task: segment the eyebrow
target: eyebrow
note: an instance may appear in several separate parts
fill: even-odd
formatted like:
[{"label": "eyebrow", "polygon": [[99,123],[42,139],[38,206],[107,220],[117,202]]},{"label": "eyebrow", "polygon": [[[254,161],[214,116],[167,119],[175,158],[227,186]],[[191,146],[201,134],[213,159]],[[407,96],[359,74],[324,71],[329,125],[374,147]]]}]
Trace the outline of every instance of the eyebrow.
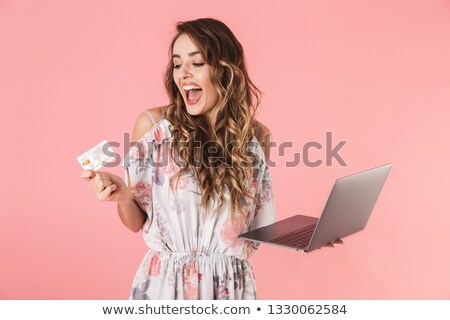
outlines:
[{"label": "eyebrow", "polygon": [[[188,54],[189,58],[190,57],[197,54],[201,54],[201,52],[199,51],[195,51]],[[175,58],[181,58],[180,55],[176,54],[173,54],[172,59]]]}]

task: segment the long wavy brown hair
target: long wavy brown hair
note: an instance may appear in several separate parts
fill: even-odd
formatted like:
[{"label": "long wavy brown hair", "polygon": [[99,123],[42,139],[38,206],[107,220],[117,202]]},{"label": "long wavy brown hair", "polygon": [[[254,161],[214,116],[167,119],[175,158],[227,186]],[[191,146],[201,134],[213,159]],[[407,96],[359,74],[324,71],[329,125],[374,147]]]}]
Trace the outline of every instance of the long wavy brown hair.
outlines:
[{"label": "long wavy brown hair", "polygon": [[[177,147],[177,157],[182,159],[184,166],[169,180],[172,187],[173,180],[180,177],[191,168],[200,186],[202,197],[202,204],[206,211],[209,204],[217,196],[219,200],[218,206],[213,211],[214,215],[224,203],[224,194],[227,188],[229,192],[230,216],[234,217],[236,213],[246,215],[242,209],[242,201],[247,197],[255,200],[249,188],[249,183],[253,178],[255,162],[255,156],[248,147],[251,140],[255,133],[255,113],[261,101],[262,92],[253,84],[248,75],[243,49],[241,45],[229,28],[223,23],[210,17],[178,23],[176,29],[178,33],[174,36],[169,49],[169,61],[165,75],[165,87],[171,104],[167,108],[167,118],[172,124],[171,129],[173,136],[173,145]],[[192,116],[188,113],[182,96],[174,81],[172,56],[174,43],[183,34],[187,34],[201,53],[206,63],[210,65],[212,70],[210,76],[212,83],[218,93],[219,99],[217,104],[212,110],[217,114],[215,123],[210,124],[205,115]]]}]

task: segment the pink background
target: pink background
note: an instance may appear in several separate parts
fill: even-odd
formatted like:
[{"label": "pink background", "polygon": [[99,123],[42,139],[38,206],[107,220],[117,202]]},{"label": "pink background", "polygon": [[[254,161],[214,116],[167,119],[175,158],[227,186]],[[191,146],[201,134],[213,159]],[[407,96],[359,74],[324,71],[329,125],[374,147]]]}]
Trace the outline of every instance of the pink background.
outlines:
[{"label": "pink background", "polygon": [[[450,299],[450,232],[449,113],[450,89],[450,1],[375,0],[311,1],[254,2],[240,1],[161,1],[157,6],[151,1],[22,1],[2,0],[0,4],[0,110],[2,145],[2,175],[0,211],[0,299],[126,299],[136,270],[147,249],[140,235],[129,231],[119,220],[115,203],[98,201],[87,183],[78,177],[81,170],[75,158],[104,139],[122,142],[124,132],[131,132],[136,118],[145,109],[167,103],[162,80],[169,42],[173,35],[176,22],[211,16],[226,23],[244,46],[251,78],[265,94],[258,118],[270,128],[276,142],[293,141],[293,146],[284,157],[272,149],[272,159],[278,163],[272,170],[278,220],[297,214],[319,215],[335,178],[393,161],[393,168],[365,230],[343,240],[346,244],[305,254],[264,245],[251,260],[256,276],[259,299]],[[349,166],[341,167],[335,160],[332,166],[286,168],[284,164],[310,140],[324,144],[326,131],[333,131],[333,141],[347,140],[340,154]],[[324,159],[324,150],[311,152],[312,159]],[[122,169],[117,167],[109,170],[123,177]]]}]

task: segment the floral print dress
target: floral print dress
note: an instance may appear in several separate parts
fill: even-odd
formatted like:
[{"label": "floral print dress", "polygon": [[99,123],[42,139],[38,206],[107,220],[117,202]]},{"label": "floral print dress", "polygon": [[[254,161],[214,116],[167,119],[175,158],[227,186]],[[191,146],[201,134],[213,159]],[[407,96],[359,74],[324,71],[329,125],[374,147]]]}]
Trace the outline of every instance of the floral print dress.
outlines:
[{"label": "floral print dress", "polygon": [[[201,204],[201,191],[191,169],[184,174],[176,186],[176,177],[173,191],[169,185],[169,178],[181,169],[170,155],[171,125],[167,119],[163,118],[131,148],[122,165],[125,170],[125,182],[130,177],[131,188],[136,202],[147,215],[142,231],[144,240],[149,249],[135,275],[129,299],[256,299],[256,290],[254,273],[247,259],[257,250],[259,243],[238,239],[239,234],[273,223],[275,219],[275,210],[270,173],[261,147],[257,139],[253,138],[250,147],[256,158],[253,180],[249,181],[252,194],[258,201],[247,198],[240,200],[247,215],[246,219],[240,216],[234,219],[229,218],[228,204],[229,192],[225,191],[225,202],[221,209],[213,216],[211,207],[205,211]],[[218,203],[217,199],[211,206]]]}]

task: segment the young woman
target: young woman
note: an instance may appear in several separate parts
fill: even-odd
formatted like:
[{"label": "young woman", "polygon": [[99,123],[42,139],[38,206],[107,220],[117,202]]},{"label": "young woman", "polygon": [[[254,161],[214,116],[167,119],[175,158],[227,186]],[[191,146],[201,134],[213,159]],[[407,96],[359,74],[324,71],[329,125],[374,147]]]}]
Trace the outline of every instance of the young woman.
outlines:
[{"label": "young woman", "polygon": [[259,244],[239,239],[240,234],[274,222],[275,211],[270,172],[267,163],[271,135],[268,129],[254,118],[261,94],[249,78],[241,45],[227,26],[218,20],[208,18],[178,23],[176,34],[169,49],[170,59],[165,77],[165,85],[170,102],[168,106],[146,110],[137,118],[132,137],[134,143],[124,160],[127,185],[120,177],[107,172],[84,171],[80,177],[90,181],[99,199],[117,202],[119,215],[123,223],[134,232],[142,230],[144,239],[149,248],[134,278],[129,299],[256,299],[256,289],[253,271],[247,259],[255,252]]}]

